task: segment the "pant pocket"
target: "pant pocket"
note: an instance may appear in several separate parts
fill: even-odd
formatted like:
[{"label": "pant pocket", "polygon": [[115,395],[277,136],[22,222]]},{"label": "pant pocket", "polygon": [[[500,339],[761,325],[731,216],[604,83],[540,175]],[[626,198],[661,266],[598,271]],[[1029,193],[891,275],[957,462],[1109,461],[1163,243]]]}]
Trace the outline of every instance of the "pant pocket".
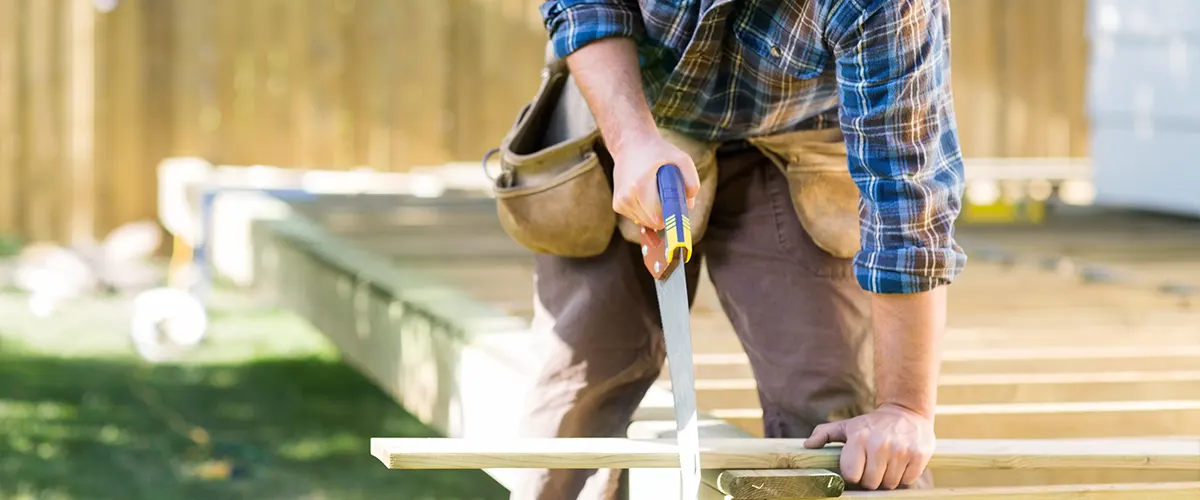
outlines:
[{"label": "pant pocket", "polygon": [[[663,138],[689,155],[697,169],[700,185],[694,206],[688,212],[693,241],[694,245],[703,238],[714,201],[718,177],[718,168],[716,160],[716,143],[697,140],[683,134],[667,129],[658,129]],[[619,217],[618,223],[622,236],[629,242],[641,244],[640,228],[631,220],[626,217]]]},{"label": "pant pocket", "polygon": [[846,259],[851,258],[861,249],[859,210],[860,192],[849,173],[843,136],[839,129],[818,130],[793,132],[751,139],[752,143],[774,162],[787,177],[793,208],[802,225],[818,247],[836,257]]},{"label": "pant pocket", "polygon": [[611,240],[616,224],[616,214],[612,209],[612,189],[597,152],[600,134],[583,99],[562,62],[558,61],[548,65],[541,85],[533,100],[522,109],[500,148],[502,172],[493,185],[499,219],[505,232],[522,246],[539,253],[567,257],[589,257],[601,254]]}]

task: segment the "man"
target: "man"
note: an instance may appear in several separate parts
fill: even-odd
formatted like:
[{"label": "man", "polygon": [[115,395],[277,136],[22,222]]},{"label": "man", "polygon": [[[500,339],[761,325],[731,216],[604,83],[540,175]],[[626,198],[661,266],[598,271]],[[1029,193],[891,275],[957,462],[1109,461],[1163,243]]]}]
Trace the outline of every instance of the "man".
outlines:
[{"label": "man", "polygon": [[[656,230],[663,227],[655,184],[657,167],[672,162],[683,170],[690,205],[707,195],[713,200],[706,230],[687,266],[689,290],[695,290],[700,266],[706,264],[720,301],[748,355],[758,383],[766,436],[804,438],[810,448],[843,441],[840,473],[850,483],[868,489],[916,486],[934,449],[934,416],[940,340],[945,324],[946,287],[962,270],[967,259],[952,237],[962,193],[962,165],[950,93],[948,0],[549,0],[541,8],[555,54],[565,60],[611,154],[613,211]],[[664,353],[653,286],[638,248],[617,233],[604,253],[587,259],[538,254],[535,329],[548,335],[552,356],[540,377],[525,428],[530,436],[562,437],[622,436],[637,405],[663,366]],[[820,219],[826,193],[814,188],[801,194],[806,160],[829,152],[813,134],[836,134],[839,168],[850,177],[860,238],[848,254],[832,250],[837,240],[817,233],[844,230]],[[552,470],[540,472],[514,499],[568,499],[612,495],[615,471]],[[702,193],[695,159],[664,131],[715,144],[716,192]],[[783,152],[769,155],[770,136]]]}]

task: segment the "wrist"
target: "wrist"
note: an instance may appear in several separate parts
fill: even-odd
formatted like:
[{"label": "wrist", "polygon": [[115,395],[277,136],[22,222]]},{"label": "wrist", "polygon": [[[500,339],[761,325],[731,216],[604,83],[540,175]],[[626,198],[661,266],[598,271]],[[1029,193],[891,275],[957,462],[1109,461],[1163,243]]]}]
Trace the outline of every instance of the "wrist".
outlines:
[{"label": "wrist", "polygon": [[609,151],[617,164],[623,164],[626,157],[633,155],[638,151],[644,149],[655,140],[662,139],[653,120],[637,119],[623,121],[616,129],[620,131],[613,134],[611,142],[608,146]]},{"label": "wrist", "polygon": [[899,401],[882,401],[877,404],[876,411],[893,412],[921,418],[932,422],[935,419],[936,409],[934,405],[919,404],[915,405]]}]

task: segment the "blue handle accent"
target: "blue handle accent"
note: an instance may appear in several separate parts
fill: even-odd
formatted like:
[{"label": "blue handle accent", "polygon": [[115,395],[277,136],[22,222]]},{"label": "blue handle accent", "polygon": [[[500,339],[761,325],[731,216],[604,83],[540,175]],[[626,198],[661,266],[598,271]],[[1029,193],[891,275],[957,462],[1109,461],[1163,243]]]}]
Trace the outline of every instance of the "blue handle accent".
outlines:
[{"label": "blue handle accent", "polygon": [[[685,189],[680,169],[676,165],[669,164],[661,166],[657,173],[657,182],[664,223],[670,216],[675,216],[677,221],[687,216],[687,211]],[[679,239],[682,240],[682,234]]]},{"label": "blue handle accent", "polygon": [[660,167],[657,173],[657,182],[666,236],[668,256],[668,261],[672,260],[676,249],[681,248],[685,249],[685,261],[690,259],[692,243],[685,187],[681,172],[678,166],[671,164],[667,164]]}]

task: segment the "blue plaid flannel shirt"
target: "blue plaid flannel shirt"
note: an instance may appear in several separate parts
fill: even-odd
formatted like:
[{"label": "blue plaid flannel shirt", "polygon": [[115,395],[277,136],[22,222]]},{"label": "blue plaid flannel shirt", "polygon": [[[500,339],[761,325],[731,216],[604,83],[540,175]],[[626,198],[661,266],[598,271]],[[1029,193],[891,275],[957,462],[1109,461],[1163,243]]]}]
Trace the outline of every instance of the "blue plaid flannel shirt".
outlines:
[{"label": "blue plaid flannel shirt", "polygon": [[960,210],[963,187],[963,166],[950,92],[948,0],[548,0],[540,8],[556,54],[563,58],[586,44],[605,37],[630,37],[637,41],[646,94],[658,125],[709,140],[730,140],[796,130],[841,126],[845,139],[850,173],[859,188],[862,247],[852,262],[861,288],[878,293],[915,293],[949,283],[965,268],[966,256],[954,239],[953,224]]}]

